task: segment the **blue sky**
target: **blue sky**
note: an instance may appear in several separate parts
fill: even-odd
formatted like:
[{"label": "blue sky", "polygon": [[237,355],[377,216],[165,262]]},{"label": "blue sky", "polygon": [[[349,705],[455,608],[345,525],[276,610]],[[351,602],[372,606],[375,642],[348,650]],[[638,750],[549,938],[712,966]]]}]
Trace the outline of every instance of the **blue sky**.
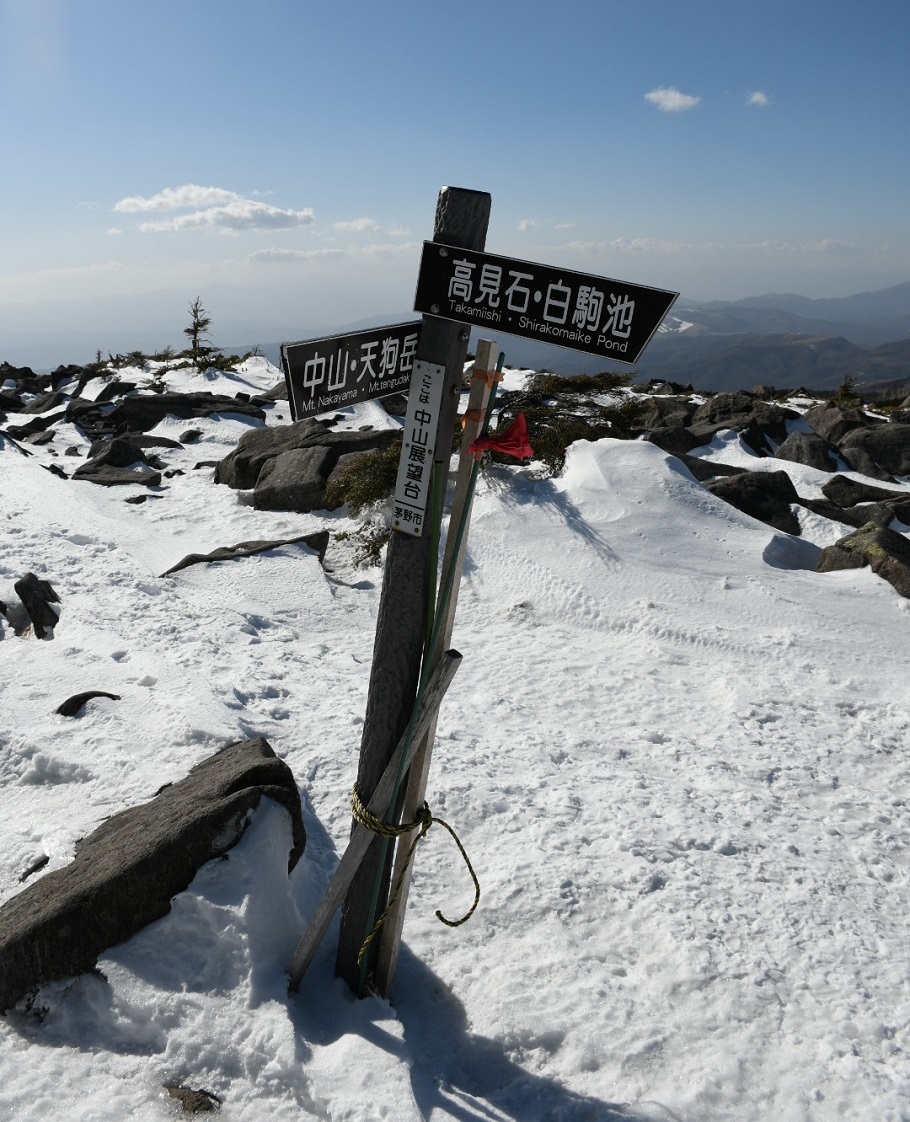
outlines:
[{"label": "blue sky", "polygon": [[411,308],[420,242],[431,235],[437,190],[444,184],[488,190],[493,200],[488,250],[717,300],[780,290],[825,297],[879,288],[910,279],[910,157],[908,153],[910,6],[905,0],[765,0],[565,0],[462,0],[456,5],[410,0],[382,4],[350,0],[0,0],[0,114],[3,148],[0,338],[50,314],[59,330],[143,317],[156,330],[179,336],[188,300],[198,293],[223,332],[260,330],[263,341]]}]

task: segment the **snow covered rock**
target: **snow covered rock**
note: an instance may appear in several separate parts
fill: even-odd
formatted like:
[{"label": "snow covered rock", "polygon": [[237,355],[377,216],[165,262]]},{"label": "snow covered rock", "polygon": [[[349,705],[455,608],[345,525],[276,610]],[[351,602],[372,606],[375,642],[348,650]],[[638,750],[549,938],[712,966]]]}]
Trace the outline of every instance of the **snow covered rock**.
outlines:
[{"label": "snow covered rock", "polygon": [[8,1009],[39,984],[92,969],[100,953],[169,912],[172,897],[185,889],[204,863],[227,852],[239,839],[264,795],[285,806],[292,818],[293,848],[289,855],[288,872],[302,855],[305,841],[299,794],[292,773],[262,737],[234,744],[196,765],[185,779],[161,790],[150,802],[115,814],[77,845],[75,859],[63,868],[51,872],[0,907],[0,1012]]}]

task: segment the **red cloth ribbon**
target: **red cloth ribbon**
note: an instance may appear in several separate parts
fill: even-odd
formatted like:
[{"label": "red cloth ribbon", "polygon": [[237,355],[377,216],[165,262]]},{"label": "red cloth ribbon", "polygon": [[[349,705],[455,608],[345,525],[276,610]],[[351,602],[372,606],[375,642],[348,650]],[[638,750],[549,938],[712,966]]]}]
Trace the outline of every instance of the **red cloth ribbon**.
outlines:
[{"label": "red cloth ribbon", "polygon": [[534,455],[534,451],[529,442],[525,418],[523,413],[518,413],[512,423],[496,437],[484,436],[479,437],[471,444],[469,451],[474,454],[475,458],[479,459],[485,450],[496,451],[513,457],[520,460],[528,459]]}]

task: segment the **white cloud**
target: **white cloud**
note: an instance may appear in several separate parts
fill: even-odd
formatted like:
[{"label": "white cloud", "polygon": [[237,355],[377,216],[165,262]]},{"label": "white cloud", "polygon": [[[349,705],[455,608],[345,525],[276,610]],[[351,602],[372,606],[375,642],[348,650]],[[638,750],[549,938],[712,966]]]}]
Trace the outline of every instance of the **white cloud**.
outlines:
[{"label": "white cloud", "polygon": [[189,212],[170,218],[140,223],[139,230],[144,233],[170,233],[193,229],[207,229],[227,234],[233,234],[243,230],[295,228],[315,222],[314,212],[309,207],[299,210],[278,208],[256,199],[249,199],[226,189],[189,184],[174,188],[168,188],[150,197],[133,196],[125,198],[115,204],[114,211],[121,213],[151,213],[184,210]]},{"label": "white cloud", "polygon": [[177,232],[190,229],[209,229],[224,233],[236,233],[242,230],[261,229],[288,229],[307,225],[315,221],[313,209],[294,210],[277,208],[252,200],[241,199],[223,207],[213,207],[203,210],[198,210],[166,220],[141,223],[139,229],[144,233]]},{"label": "white cloud", "polygon": [[747,104],[752,106],[767,107],[770,103],[770,98],[762,91],[757,90],[750,93],[747,99]]},{"label": "white cloud", "polygon": [[556,230],[566,230],[571,229],[575,227],[576,223],[572,222],[564,222],[562,223],[558,223],[554,226]]},{"label": "white cloud", "polygon": [[115,227],[111,227],[106,230],[106,234],[109,236],[117,236],[122,235],[123,232],[122,229]]},{"label": "white cloud", "polygon": [[539,224],[536,220],[530,219],[523,219],[518,222],[516,229],[521,232],[524,232],[534,230],[538,228]]},{"label": "white cloud", "polygon": [[187,184],[176,188],[167,188],[152,197],[131,196],[118,201],[113,208],[115,212],[127,213],[165,211],[194,208],[215,207],[243,200],[237,193],[221,188]]},{"label": "white cloud", "polygon": [[645,95],[645,100],[665,112],[680,112],[688,110],[699,104],[701,97],[685,94],[673,87],[659,87],[652,90]]},{"label": "white cloud", "polygon": [[362,217],[348,221],[341,221],[333,223],[332,228],[338,231],[358,233],[378,234],[382,232],[378,223],[367,217]]},{"label": "white cloud", "polygon": [[409,228],[396,226],[389,229],[387,234],[391,237],[404,237],[409,236],[411,232]]}]

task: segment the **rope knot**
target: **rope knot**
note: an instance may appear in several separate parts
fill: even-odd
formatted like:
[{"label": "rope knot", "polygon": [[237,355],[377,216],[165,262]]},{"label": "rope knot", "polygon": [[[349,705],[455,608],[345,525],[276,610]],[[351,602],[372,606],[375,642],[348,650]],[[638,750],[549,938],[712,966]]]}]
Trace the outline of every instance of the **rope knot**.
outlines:
[{"label": "rope knot", "polygon": [[379,836],[390,838],[400,837],[415,830],[419,830],[411,845],[406,859],[400,871],[389,903],[362,944],[357,960],[359,966],[370,944],[380,931],[385,920],[394,907],[400,894],[404,878],[412,860],[418,843],[428,832],[433,823],[437,823],[449,832],[461,854],[474,884],[475,898],[468,912],[459,920],[448,920],[438,909],[435,913],[440,922],[450,927],[462,926],[472,916],[478,905],[480,897],[480,887],[478,879],[466,852],[454,829],[445,821],[433,815],[427,802],[418,810],[414,821],[400,824],[388,823],[369,812],[355,785],[352,790],[351,801],[352,816],[356,822]]}]

